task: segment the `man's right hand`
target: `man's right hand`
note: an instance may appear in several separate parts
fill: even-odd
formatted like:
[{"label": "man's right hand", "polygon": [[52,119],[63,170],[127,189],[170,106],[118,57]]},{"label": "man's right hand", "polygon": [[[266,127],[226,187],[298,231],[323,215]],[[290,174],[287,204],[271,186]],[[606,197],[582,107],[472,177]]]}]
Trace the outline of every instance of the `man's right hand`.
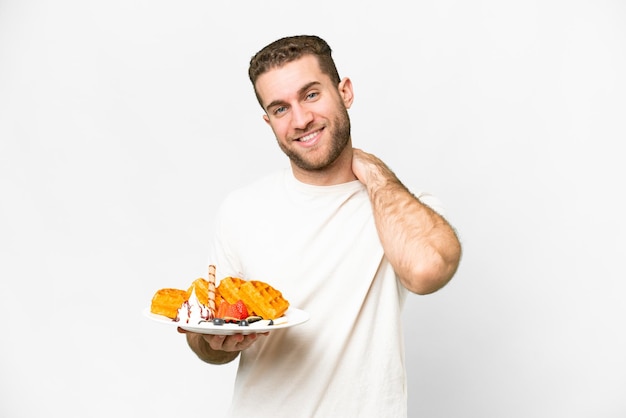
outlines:
[{"label": "man's right hand", "polygon": [[217,335],[201,334],[186,331],[179,327],[177,332],[186,334],[188,345],[203,361],[213,364],[224,364],[233,360],[238,356],[240,352],[248,348],[260,339],[268,336],[269,332],[254,334],[256,333],[245,335],[241,334],[227,335]]}]

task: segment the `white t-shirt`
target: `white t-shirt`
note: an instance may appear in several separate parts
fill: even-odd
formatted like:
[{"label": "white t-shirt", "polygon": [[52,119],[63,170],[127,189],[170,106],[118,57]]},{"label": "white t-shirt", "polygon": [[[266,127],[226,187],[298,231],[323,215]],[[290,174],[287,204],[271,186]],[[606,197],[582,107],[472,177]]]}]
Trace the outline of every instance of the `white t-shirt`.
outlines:
[{"label": "white t-shirt", "polygon": [[272,331],[269,336],[241,353],[230,414],[234,417],[386,417],[406,417],[406,383],[401,312],[408,291],[401,285],[385,256],[375,227],[370,201],[364,186],[358,181],[332,186],[312,186],[297,181],[289,168],[262,179],[229,195],[220,208],[216,230],[216,240],[210,262],[216,265],[218,279],[228,276],[264,281],[281,291],[292,307],[304,310],[310,314],[310,321],[295,327]]}]

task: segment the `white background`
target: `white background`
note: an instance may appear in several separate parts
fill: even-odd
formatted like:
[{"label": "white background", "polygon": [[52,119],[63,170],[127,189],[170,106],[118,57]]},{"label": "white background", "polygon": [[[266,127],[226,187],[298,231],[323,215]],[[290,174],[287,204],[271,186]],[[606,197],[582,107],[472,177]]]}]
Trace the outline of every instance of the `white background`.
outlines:
[{"label": "white background", "polygon": [[409,297],[405,318],[411,417],[452,418],[626,417],[625,222],[623,144],[626,139],[626,3],[597,0],[375,2],[179,1],[56,1],[0,0],[0,417],[221,417],[230,398],[235,364],[216,368],[197,361],[177,332],[140,315],[158,287],[184,287],[205,273],[215,207],[228,190],[288,163],[263,120],[246,75],[249,57],[267,43],[286,34],[316,33],[332,45],[341,76],[351,76],[357,97],[351,112],[354,144],[383,158],[404,182],[431,191],[443,200],[464,244],[464,257],[456,279],[435,295]]}]

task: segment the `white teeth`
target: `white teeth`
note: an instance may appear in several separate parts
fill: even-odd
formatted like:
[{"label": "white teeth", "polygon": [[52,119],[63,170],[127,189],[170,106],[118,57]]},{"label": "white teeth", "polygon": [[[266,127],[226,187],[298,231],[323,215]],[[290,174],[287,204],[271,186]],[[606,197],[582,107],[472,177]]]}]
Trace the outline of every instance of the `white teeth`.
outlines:
[{"label": "white teeth", "polygon": [[317,132],[315,132],[300,138],[299,141],[302,142],[307,142],[313,138],[317,135]]}]

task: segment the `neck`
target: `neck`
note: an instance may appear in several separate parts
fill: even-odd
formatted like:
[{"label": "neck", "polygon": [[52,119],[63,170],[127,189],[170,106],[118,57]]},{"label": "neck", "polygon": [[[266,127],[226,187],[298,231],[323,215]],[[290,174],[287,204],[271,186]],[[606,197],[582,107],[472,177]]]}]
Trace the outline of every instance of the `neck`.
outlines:
[{"label": "neck", "polygon": [[352,170],[352,148],[349,144],[338,158],[329,166],[321,170],[312,171],[302,169],[291,162],[291,167],[295,178],[302,183],[318,186],[327,186],[346,183],[357,179]]}]

